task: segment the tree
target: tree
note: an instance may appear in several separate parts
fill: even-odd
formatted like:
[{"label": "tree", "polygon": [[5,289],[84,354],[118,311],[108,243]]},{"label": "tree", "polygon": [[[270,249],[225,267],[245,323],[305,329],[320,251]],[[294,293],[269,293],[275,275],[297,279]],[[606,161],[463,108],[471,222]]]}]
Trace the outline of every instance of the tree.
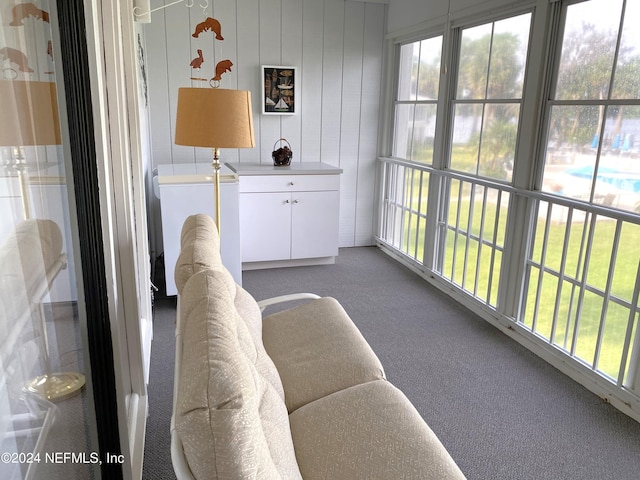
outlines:
[{"label": "tree", "polygon": [[[502,100],[516,99],[521,98],[524,61],[519,55],[521,45],[520,38],[514,33],[504,32],[495,34],[489,33],[474,39],[464,36],[461,50],[458,77],[457,99],[487,100],[498,99]],[[519,108],[517,104],[505,103],[497,104],[487,103],[482,110],[482,117],[478,118],[477,127],[482,130],[469,138],[468,146],[480,148],[477,169],[480,175],[501,179],[506,178],[512,166],[517,130],[517,123]]]},{"label": "tree", "polygon": [[[602,101],[610,99],[636,99],[640,97],[640,57],[632,47],[622,44],[618,52],[617,65],[614,65],[618,32],[610,30],[605,31],[590,23],[582,23],[580,28],[573,28],[564,37],[555,96],[556,100],[594,100],[594,106],[557,108],[554,111],[554,135],[559,141],[577,146],[590,145],[595,146],[600,140],[600,135],[605,117],[605,106]],[[611,106],[608,113],[616,119],[610,138],[612,140],[620,135],[625,112],[625,106]],[[598,108],[596,120],[594,108]]]}]

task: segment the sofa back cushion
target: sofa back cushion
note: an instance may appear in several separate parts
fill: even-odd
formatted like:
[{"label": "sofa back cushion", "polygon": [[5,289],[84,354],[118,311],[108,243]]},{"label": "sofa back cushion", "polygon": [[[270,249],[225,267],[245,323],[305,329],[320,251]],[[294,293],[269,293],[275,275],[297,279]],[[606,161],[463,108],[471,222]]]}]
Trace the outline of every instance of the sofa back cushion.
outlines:
[{"label": "sofa back cushion", "polygon": [[204,270],[211,269],[219,272],[219,276],[232,296],[236,309],[243,321],[249,329],[254,345],[254,363],[260,374],[269,381],[284,401],[284,390],[277,369],[265,350],[262,338],[262,314],[255,300],[251,295],[234,282],[233,277],[223,264],[220,253],[220,240],[218,231],[214,221],[210,216],[202,214],[188,216],[183,225],[181,233],[181,250],[175,266],[174,276],[179,296],[181,294],[186,283],[194,274]]},{"label": "sofa back cushion", "polygon": [[213,270],[202,270],[191,277],[184,286],[181,298],[181,315],[183,350],[175,416],[175,427],[182,441],[186,459],[195,479],[238,478],[300,479],[293,446],[286,407],[283,400],[270,382],[261,375],[255,365],[256,358],[255,345],[247,326],[238,315],[233,298],[221,273]]},{"label": "sofa back cushion", "polygon": [[178,294],[182,293],[184,286],[191,276],[199,271],[211,268],[224,274],[223,279],[230,289],[235,288],[235,282],[232,276],[223,265],[220,253],[220,239],[217,227],[210,216],[203,214],[195,214],[186,218],[181,231],[180,250],[174,272],[174,278]]},{"label": "sofa back cushion", "polygon": [[[16,319],[25,314],[29,314],[33,304],[42,301],[37,296],[46,292],[46,288],[57,272],[53,268],[57,260],[61,261],[63,242],[61,231],[55,222],[45,219],[31,219],[22,222],[16,226],[15,231],[8,236],[0,247],[0,263],[4,267],[0,276],[0,296],[2,296],[2,307],[7,319]],[[5,327],[0,323],[0,339],[4,339],[6,335]]]}]

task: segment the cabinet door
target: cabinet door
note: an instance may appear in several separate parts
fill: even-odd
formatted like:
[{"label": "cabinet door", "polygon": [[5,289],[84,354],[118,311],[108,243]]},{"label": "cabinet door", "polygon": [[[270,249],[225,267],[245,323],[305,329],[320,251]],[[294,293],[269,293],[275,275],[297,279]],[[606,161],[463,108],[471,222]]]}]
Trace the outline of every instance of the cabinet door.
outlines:
[{"label": "cabinet door", "polygon": [[292,192],[292,208],[291,259],[338,256],[339,201],[339,191],[324,191],[322,192]]},{"label": "cabinet door", "polygon": [[240,193],[240,213],[242,261],[247,262],[285,260],[290,258],[291,238],[290,234],[291,210],[291,194],[287,192],[277,192],[273,193]]}]

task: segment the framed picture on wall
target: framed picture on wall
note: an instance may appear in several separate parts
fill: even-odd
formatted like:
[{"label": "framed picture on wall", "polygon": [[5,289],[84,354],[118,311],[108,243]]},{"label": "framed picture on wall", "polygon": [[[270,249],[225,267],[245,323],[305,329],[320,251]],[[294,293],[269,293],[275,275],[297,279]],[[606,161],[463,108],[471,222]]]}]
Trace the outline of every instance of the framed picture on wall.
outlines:
[{"label": "framed picture on wall", "polygon": [[263,88],[262,91],[262,114],[285,115],[296,114],[296,67],[288,66],[261,66]]}]

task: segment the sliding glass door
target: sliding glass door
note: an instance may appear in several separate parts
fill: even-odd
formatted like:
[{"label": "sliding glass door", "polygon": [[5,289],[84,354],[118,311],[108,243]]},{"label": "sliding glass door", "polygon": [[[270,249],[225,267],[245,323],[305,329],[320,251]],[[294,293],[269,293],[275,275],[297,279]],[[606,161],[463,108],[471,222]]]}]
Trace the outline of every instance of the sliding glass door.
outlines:
[{"label": "sliding glass door", "polygon": [[115,384],[103,248],[89,83],[83,8],[82,1],[58,2],[43,0],[37,3],[0,0],[0,212],[0,479],[56,479],[123,478],[115,395]]}]

